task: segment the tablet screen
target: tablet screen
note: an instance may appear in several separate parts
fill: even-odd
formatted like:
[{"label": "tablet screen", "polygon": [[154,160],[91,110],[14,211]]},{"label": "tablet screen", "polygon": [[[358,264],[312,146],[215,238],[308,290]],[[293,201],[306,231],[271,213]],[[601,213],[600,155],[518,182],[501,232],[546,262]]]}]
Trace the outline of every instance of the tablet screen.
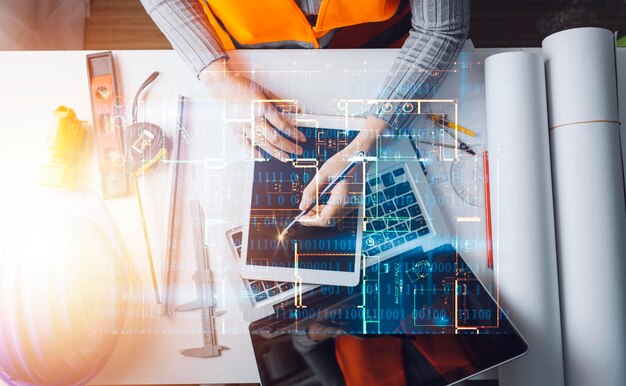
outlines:
[{"label": "tablet screen", "polygon": [[293,379],[306,384],[374,384],[383,380],[393,379],[393,384],[430,385],[444,385],[458,381],[517,357],[525,353],[527,345],[504,313],[453,247],[446,245],[425,253],[418,248],[367,268],[365,278],[358,287],[323,286],[304,294],[301,308],[287,302],[275,306],[275,314],[253,323],[250,327],[254,350],[263,385],[292,384]]},{"label": "tablet screen", "polygon": [[[301,269],[328,271],[353,272],[355,268],[355,255],[361,248],[356,245],[359,221],[358,211],[359,203],[358,194],[349,195],[343,198],[344,202],[336,218],[331,219],[329,227],[313,227],[295,224],[283,238],[279,237],[282,231],[301,211],[299,207],[304,188],[311,182],[315,183],[317,171],[329,159],[338,152],[342,150],[354,139],[358,132],[349,130],[340,130],[325,128],[300,127],[299,130],[306,135],[306,142],[297,142],[303,149],[303,154],[295,156],[288,162],[283,162],[272,157],[267,156],[265,161],[255,162],[247,245],[246,264],[254,266],[295,268],[296,264]],[[360,186],[358,178],[350,176],[344,182],[355,186]],[[320,204],[328,202],[329,196],[320,197]]]}]

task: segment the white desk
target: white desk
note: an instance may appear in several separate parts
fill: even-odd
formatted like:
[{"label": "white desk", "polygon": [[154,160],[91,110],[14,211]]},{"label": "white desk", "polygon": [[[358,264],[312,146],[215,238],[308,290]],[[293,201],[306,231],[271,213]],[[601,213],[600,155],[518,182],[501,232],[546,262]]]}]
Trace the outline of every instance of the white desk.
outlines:
[{"label": "white desk", "polygon": [[[107,206],[123,238],[126,253],[144,279],[142,288],[135,288],[132,297],[137,314],[127,320],[126,329],[140,333],[123,335],[113,356],[104,370],[93,380],[93,384],[247,383],[259,381],[246,323],[237,304],[246,300],[233,290],[228,281],[237,280],[237,274],[224,238],[225,230],[241,224],[243,213],[238,169],[243,155],[234,139],[224,133],[219,107],[204,109],[211,103],[199,101],[208,94],[173,51],[128,51],[114,53],[123,94],[129,102],[144,79],[154,70],[161,71],[161,76],[146,93],[143,119],[161,125],[172,139],[178,93],[192,98],[190,127],[206,157],[225,160],[226,169],[213,162],[211,168],[203,168],[202,181],[192,187],[201,196],[205,213],[211,221],[208,226],[212,267],[217,277],[216,290],[220,307],[228,311],[219,323],[218,342],[231,348],[220,357],[207,359],[186,358],[179,353],[179,349],[200,346],[200,317],[198,312],[169,319],[156,317],[139,218],[134,197],[107,201]],[[73,107],[81,119],[91,121],[90,105],[84,52],[0,52],[0,114],[3,123],[0,132],[0,174],[3,179],[0,195],[0,206],[9,205],[20,192],[37,180],[40,164],[48,158],[45,142],[53,121],[52,110],[63,104]],[[396,54],[396,50],[275,50],[234,52],[231,56],[231,65],[282,97],[296,99],[306,112],[336,113],[336,100],[373,98]],[[142,179],[141,185],[157,270],[160,273],[165,250],[170,179],[168,165],[163,164]],[[195,298],[195,288],[191,276],[195,268],[193,253],[187,253],[176,278],[181,290],[176,293],[176,304]],[[459,122],[483,133],[485,128],[471,126],[482,118],[480,100],[459,98]],[[81,176],[80,184],[99,193],[97,162],[92,158],[89,145],[83,159],[87,165]],[[484,250],[468,251],[466,258],[484,282],[492,283],[491,273],[484,266]],[[626,49],[619,49],[618,56],[621,95],[626,95]],[[448,190],[449,197],[464,216],[482,215],[482,209],[460,204]],[[626,98],[620,98],[622,117],[626,116]],[[495,51],[477,50],[480,59]],[[183,238],[183,244],[192,246],[188,233]],[[477,94],[485,92],[476,84]],[[476,65],[482,70],[482,60]]]}]

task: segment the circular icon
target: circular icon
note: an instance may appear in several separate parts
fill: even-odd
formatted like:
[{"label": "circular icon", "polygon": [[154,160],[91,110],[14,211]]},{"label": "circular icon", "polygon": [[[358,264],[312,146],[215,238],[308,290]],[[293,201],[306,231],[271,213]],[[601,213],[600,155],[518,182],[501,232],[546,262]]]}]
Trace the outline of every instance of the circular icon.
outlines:
[{"label": "circular icon", "polygon": [[413,104],[409,103],[405,103],[402,108],[403,112],[408,113],[412,112],[414,108]]},{"label": "circular icon", "polygon": [[474,156],[465,152],[459,152],[457,157],[452,163],[450,173],[451,184],[456,194],[468,204],[478,207],[484,207],[484,181],[483,158],[479,155],[483,153],[483,147],[480,145],[471,145],[469,146],[478,154]]},{"label": "circular icon", "polygon": [[391,103],[387,102],[383,104],[382,109],[383,112],[388,113],[393,111],[393,105]]}]

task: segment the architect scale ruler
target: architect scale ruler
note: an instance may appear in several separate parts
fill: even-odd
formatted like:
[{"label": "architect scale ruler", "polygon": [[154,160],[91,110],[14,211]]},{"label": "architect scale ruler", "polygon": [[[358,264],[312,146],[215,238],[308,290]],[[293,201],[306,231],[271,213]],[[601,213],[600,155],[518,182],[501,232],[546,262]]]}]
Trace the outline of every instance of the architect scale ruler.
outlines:
[{"label": "architect scale ruler", "polygon": [[174,268],[179,257],[180,245],[180,231],[183,212],[185,176],[184,169],[182,164],[185,160],[187,156],[187,151],[191,144],[189,135],[185,129],[184,122],[184,113],[186,98],[179,95],[176,128],[176,139],[171,161],[173,165],[171,181],[171,187],[168,226],[166,256],[164,272],[164,294],[162,298],[165,303],[162,312],[169,317],[173,316],[173,302],[175,283],[175,273]]},{"label": "architect scale ruler", "polygon": [[130,192],[127,172],[125,168],[124,155],[123,133],[124,119],[122,115],[123,100],[119,94],[114,62],[111,51],[107,52],[87,55],[87,65],[89,80],[93,125],[97,144],[101,177],[100,178],[103,197],[109,199],[127,196]]}]

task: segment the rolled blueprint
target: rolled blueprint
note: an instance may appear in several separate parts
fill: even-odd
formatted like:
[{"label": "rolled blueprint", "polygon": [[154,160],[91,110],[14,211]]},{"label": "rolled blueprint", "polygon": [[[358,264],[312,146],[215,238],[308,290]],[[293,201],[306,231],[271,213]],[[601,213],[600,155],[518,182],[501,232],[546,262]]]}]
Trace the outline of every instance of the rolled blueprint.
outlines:
[{"label": "rolled blueprint", "polygon": [[570,385],[623,385],[626,380],[626,335],[623,330],[626,322],[626,214],[618,115],[614,38],[610,31],[596,28],[581,28],[559,32],[548,37],[542,43],[546,70],[557,241],[566,383]]},{"label": "rolled blueprint", "polygon": [[529,344],[528,353],[523,357],[499,368],[500,382],[506,386],[544,385],[551,386],[564,384],[554,219],[545,80],[543,58],[537,54],[525,52],[512,52],[493,55],[485,60],[487,131],[490,165],[490,184],[496,277],[502,305]]}]

